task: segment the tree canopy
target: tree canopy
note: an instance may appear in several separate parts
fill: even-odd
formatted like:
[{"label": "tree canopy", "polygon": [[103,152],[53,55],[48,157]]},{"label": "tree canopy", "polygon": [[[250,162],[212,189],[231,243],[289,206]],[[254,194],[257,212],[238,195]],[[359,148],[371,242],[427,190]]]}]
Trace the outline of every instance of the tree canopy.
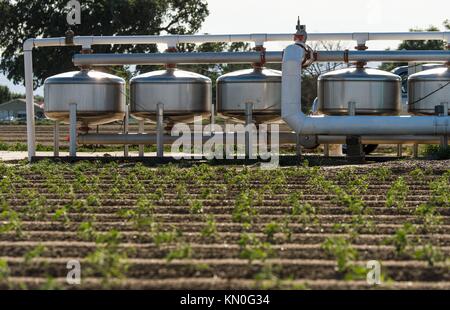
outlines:
[{"label": "tree canopy", "polygon": [[[411,41],[404,41],[400,43],[397,49],[400,50],[442,50],[446,48],[444,41],[440,40],[413,40]],[[397,67],[407,65],[407,63],[383,63],[379,68],[383,70],[390,71]],[[439,27],[431,26],[424,31],[439,31]],[[450,21],[446,20],[443,24],[446,29],[450,29]],[[409,31],[416,32],[423,31],[425,29],[414,28]]]},{"label": "tree canopy", "polygon": [[0,104],[8,101],[11,100],[11,94],[9,88],[6,86],[0,85]]},{"label": "tree canopy", "polygon": [[[157,35],[162,33],[175,34],[196,33],[209,13],[206,2],[202,0],[82,0],[81,4],[82,14],[80,25],[71,26],[76,35]],[[68,11],[66,7],[68,0],[0,0],[0,49],[2,53],[0,68],[13,83],[20,83],[24,81],[23,54],[23,44],[26,39],[33,37],[63,37],[68,29],[66,18]],[[78,47],[37,48],[33,54],[35,78],[35,87],[39,87],[48,76],[75,69],[72,62],[72,55],[81,49]],[[114,46],[93,46],[94,52],[103,53],[148,52],[157,52],[157,45],[116,45]]]},{"label": "tree canopy", "polygon": [[[6,85],[0,85],[0,104],[14,99],[25,98],[25,95],[23,94],[12,92],[11,91]],[[35,99],[38,101],[42,101],[40,96],[35,96]]]}]

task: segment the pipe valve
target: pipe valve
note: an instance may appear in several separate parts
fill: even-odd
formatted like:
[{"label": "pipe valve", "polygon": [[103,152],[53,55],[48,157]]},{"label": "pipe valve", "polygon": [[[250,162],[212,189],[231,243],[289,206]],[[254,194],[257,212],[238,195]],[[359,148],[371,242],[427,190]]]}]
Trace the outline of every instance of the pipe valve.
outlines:
[{"label": "pipe valve", "polygon": [[307,39],[306,25],[301,25],[300,19],[298,16],[298,19],[296,29],[297,30],[295,35],[294,37],[294,41],[296,42],[300,42],[305,43]]}]

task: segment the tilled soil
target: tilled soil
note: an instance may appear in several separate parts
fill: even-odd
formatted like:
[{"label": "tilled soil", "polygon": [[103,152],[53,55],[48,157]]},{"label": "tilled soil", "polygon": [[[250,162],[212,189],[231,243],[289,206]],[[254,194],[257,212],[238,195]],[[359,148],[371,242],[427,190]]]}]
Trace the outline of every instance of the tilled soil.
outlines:
[{"label": "tilled soil", "polygon": [[[209,166],[205,165],[182,168],[175,165],[162,165],[156,168],[134,163],[113,163],[85,162],[60,164],[43,161],[32,165],[0,165],[2,207],[0,221],[0,288],[46,289],[50,288],[85,289],[123,288],[128,289],[246,289],[259,288],[282,289],[450,289],[449,259],[450,255],[450,182],[449,161],[398,161],[358,166],[292,167],[265,171],[257,168]],[[81,285],[71,285],[66,282],[67,262],[77,260],[81,265]],[[371,285],[366,281],[368,260],[381,263],[381,285]]]}]

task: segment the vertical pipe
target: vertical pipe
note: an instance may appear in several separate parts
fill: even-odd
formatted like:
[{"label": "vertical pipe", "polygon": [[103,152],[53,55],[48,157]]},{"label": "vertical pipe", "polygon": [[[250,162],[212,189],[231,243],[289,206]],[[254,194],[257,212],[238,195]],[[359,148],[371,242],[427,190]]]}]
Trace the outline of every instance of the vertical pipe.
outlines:
[{"label": "vertical pipe", "polygon": [[[420,71],[419,64],[416,62],[408,62],[408,76],[409,76]],[[412,149],[413,153],[413,158],[418,158],[418,144],[414,144]]]},{"label": "vertical pipe", "polygon": [[72,102],[69,106],[70,110],[70,156],[72,157],[76,157],[77,148],[77,104]]},{"label": "vertical pipe", "polygon": [[60,127],[59,125],[59,121],[55,121],[54,126],[54,157],[59,157],[59,142],[60,136],[59,131]]},{"label": "vertical pipe", "polygon": [[397,157],[402,157],[403,155],[403,146],[402,144],[398,144],[397,147]]},{"label": "vertical pipe", "polygon": [[[420,71],[419,64],[416,62],[408,62],[408,76],[409,76],[416,73]],[[412,148],[413,154],[413,158],[418,158],[418,144],[415,143]]]},{"label": "vertical pipe", "polygon": [[419,144],[415,143],[413,146],[413,158],[418,158],[419,156]]},{"label": "vertical pipe", "polygon": [[298,134],[296,134],[296,153],[297,157],[301,157],[302,155],[302,146],[300,142],[300,135]]},{"label": "vertical pipe", "polygon": [[28,50],[25,50],[24,54],[25,76],[26,98],[27,138],[28,156],[29,162],[36,155],[35,132],[35,126],[34,105],[33,82],[33,72],[32,53],[32,49]]},{"label": "vertical pipe", "polygon": [[[139,134],[144,134],[145,130],[145,121],[143,120],[139,120]],[[139,145],[139,157],[144,157],[144,145]]]},{"label": "vertical pipe", "polygon": [[[129,107],[127,104],[124,120],[124,125],[123,134],[127,135],[129,132]],[[129,147],[130,146],[126,145],[124,147],[124,157],[128,157],[129,155]]]},{"label": "vertical pipe", "polygon": [[[99,129],[99,125],[97,125],[96,128],[96,132],[98,135],[100,130]],[[101,146],[99,145],[94,146],[97,147],[97,148]]]},{"label": "vertical pipe", "polygon": [[214,132],[215,124],[215,104],[212,104],[211,107],[211,117],[210,119],[212,132]]},{"label": "vertical pipe", "polygon": [[330,153],[329,144],[324,144],[324,155],[325,157],[329,157],[330,155]]},{"label": "vertical pipe", "polygon": [[246,108],[245,113],[246,121],[245,126],[246,124],[245,143],[245,154],[247,159],[250,159],[253,154],[252,153],[252,147],[250,141],[251,138],[253,133],[251,132],[252,128],[253,119],[252,114],[253,107],[253,103],[249,102],[246,103]]},{"label": "vertical pipe", "polygon": [[163,124],[164,110],[164,106],[162,103],[158,103],[157,108],[157,157],[159,158],[163,158],[164,154],[164,144],[163,137],[164,131]]},{"label": "vertical pipe", "polygon": [[[448,137],[449,136],[445,135],[441,137],[441,147],[443,150],[448,148]],[[447,103],[442,103],[443,108],[443,112],[442,116],[446,117],[448,114],[449,104]]]}]

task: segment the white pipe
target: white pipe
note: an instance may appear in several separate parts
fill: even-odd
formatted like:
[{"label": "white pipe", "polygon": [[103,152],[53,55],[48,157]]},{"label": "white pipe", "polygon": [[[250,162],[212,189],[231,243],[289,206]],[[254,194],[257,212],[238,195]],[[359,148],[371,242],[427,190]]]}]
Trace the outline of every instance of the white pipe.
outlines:
[{"label": "white pipe", "polygon": [[[122,134],[83,134],[78,136],[78,143],[88,145],[123,145],[127,144],[132,145],[152,145],[157,144],[157,134],[131,134],[126,135]],[[406,136],[362,136],[361,139],[363,144],[412,144],[416,143],[427,144],[440,144],[440,137],[436,136],[416,136],[408,135]],[[316,137],[319,144],[346,144],[346,136],[322,136],[324,135]],[[279,142],[285,144],[297,144],[298,141],[296,133],[288,133],[284,132],[279,134]],[[163,138],[165,143],[170,144],[179,139],[177,136],[165,135]],[[210,136],[203,136],[203,142],[205,142],[212,138]],[[217,132],[212,135],[224,136],[226,134],[222,132]],[[237,141],[237,133],[234,133],[234,141]]]},{"label": "white pipe", "polygon": [[[386,136],[361,136],[362,144],[412,144],[416,143],[427,144],[439,144],[440,140],[438,136],[425,136],[403,135],[390,135]],[[346,136],[331,136],[321,135],[317,137],[318,144],[346,144]]]},{"label": "white pipe", "polygon": [[316,56],[315,60],[320,62],[339,61],[372,61],[395,62],[404,62],[415,61],[428,62],[426,61],[435,62],[445,62],[450,61],[450,50],[438,50],[434,51],[430,50],[420,50],[408,51],[402,50],[400,51],[315,51]]},{"label": "white pipe", "polygon": [[294,44],[287,47],[284,52],[282,70],[282,118],[295,132],[304,135],[412,135],[448,135],[450,132],[450,117],[426,116],[413,117],[409,116],[306,116],[301,110],[301,69],[304,56],[305,55],[304,48],[298,44]]},{"label": "white pipe", "polygon": [[[208,34],[200,35],[164,35],[160,36],[156,35],[128,36],[78,36],[74,37],[74,45],[83,46],[121,44],[167,44],[174,45],[182,43],[205,43],[224,42],[228,43],[237,42],[254,42],[261,43],[273,41],[288,42],[294,40],[294,33],[275,33],[273,34],[265,33],[259,34],[224,34],[212,35]],[[354,33],[312,33],[308,34],[308,41],[356,41],[362,43],[366,41],[387,40],[441,40],[450,41],[450,32],[410,32],[376,33],[365,33],[358,32]],[[64,36],[57,38],[42,38],[30,39],[34,47],[62,46],[66,45]]]},{"label": "white pipe", "polygon": [[73,61],[76,66],[88,65],[95,66],[126,65],[135,65],[166,64],[170,63],[185,64],[220,63],[247,63],[270,62],[281,62],[282,58],[282,52],[269,52],[265,53],[257,52],[203,52],[201,53],[146,53],[124,54],[78,54],[73,56]]},{"label": "white pipe", "polygon": [[[117,54],[78,54],[74,55],[73,60],[75,66],[101,66],[124,65],[160,65],[169,63],[186,64],[219,63],[252,63],[265,62],[269,63],[282,61],[283,52],[267,52],[263,54],[258,52],[203,52],[201,53],[153,53]],[[383,61],[387,62],[410,61],[418,61],[445,62],[450,61],[450,51],[432,51],[425,50],[421,51],[315,51],[316,56],[315,60],[320,62],[337,61]]]},{"label": "white pipe", "polygon": [[301,110],[301,80],[302,63],[305,55],[305,51],[300,45],[295,44],[293,45],[289,45],[284,51],[282,67],[282,105],[281,114],[283,120],[298,134],[303,134],[302,128],[305,116]]},{"label": "white pipe", "polygon": [[27,135],[28,157],[30,162],[36,154],[35,128],[34,102],[33,85],[33,71],[32,54],[32,50],[24,50],[25,79],[26,97],[26,105]]}]

